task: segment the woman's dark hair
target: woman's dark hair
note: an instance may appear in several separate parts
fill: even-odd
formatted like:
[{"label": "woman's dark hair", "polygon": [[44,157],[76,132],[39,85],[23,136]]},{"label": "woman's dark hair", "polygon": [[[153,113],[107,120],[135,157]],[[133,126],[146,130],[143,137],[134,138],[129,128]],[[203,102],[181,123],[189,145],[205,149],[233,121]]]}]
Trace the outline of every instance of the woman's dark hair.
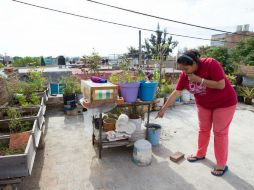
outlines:
[{"label": "woman's dark hair", "polygon": [[199,53],[197,50],[189,50],[185,52],[177,59],[177,63],[179,64],[188,65],[193,65],[194,62],[199,63],[200,54]]}]

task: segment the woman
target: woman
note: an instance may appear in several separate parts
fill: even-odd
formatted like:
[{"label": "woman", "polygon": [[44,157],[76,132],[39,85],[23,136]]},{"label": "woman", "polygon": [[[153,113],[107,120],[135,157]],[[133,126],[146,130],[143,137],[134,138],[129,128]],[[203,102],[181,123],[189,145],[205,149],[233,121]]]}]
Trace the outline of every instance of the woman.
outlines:
[{"label": "woman", "polygon": [[162,117],[169,106],[170,106],[175,102],[176,98],[180,96],[183,89],[187,89],[190,93],[194,94],[195,100],[197,107],[199,123],[198,146],[197,153],[186,158],[190,162],[194,162],[205,158],[210,137],[211,128],[213,127],[214,139],[214,151],[217,163],[215,168],[210,172],[216,176],[222,176],[228,169],[227,163],[228,151],[228,130],[234,114],[237,102],[236,94],[226,77],[221,64],[216,60],[212,58],[201,58],[198,52],[194,50],[191,50],[186,52],[177,59],[178,67],[183,71],[180,76],[175,90],[158,113],[157,117]]}]

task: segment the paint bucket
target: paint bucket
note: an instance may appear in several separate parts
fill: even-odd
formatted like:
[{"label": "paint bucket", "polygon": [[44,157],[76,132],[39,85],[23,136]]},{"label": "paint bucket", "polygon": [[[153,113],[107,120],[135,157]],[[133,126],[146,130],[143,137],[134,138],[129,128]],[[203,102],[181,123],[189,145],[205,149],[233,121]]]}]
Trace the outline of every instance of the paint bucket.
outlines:
[{"label": "paint bucket", "polygon": [[152,160],[152,148],[151,143],[146,140],[142,139],[137,141],[134,143],[133,157],[132,160],[136,165],[141,166],[147,166],[151,164]]},{"label": "paint bucket", "polygon": [[145,127],[147,127],[147,133],[148,141],[153,145],[158,145],[159,143],[161,130],[161,126],[157,124],[149,123],[151,124],[149,124]]}]

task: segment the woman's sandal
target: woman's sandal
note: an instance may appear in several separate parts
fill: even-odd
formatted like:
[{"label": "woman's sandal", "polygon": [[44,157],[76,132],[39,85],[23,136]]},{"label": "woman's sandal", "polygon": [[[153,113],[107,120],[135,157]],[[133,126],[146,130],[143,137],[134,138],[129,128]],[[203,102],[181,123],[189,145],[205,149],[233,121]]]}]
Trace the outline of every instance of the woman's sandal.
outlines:
[{"label": "woman's sandal", "polygon": [[[224,166],[226,167],[223,169],[218,169],[214,168],[213,172],[212,170],[211,173],[212,175],[217,176],[223,176],[228,170],[228,166]],[[214,173],[216,172],[221,172],[219,173]]]},{"label": "woman's sandal", "polygon": [[191,155],[192,156],[190,156],[186,159],[190,162],[194,162],[205,159],[205,155],[204,157],[199,157]]}]

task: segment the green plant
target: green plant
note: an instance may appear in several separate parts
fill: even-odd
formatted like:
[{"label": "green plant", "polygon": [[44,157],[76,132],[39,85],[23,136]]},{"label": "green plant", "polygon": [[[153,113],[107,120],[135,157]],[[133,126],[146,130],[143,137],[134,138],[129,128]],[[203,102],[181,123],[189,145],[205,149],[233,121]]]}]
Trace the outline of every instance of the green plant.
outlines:
[{"label": "green plant", "polygon": [[244,96],[245,98],[252,99],[254,98],[254,88],[246,87],[241,87],[240,90],[240,95]]},{"label": "green plant", "polygon": [[0,143],[0,156],[3,156],[16,154],[20,154],[24,153],[26,147],[25,146],[20,149],[17,149],[13,150],[9,148],[9,144]]},{"label": "green plant", "polygon": [[35,57],[23,57],[25,58],[21,58],[15,59],[13,63],[12,64],[13,67],[24,67],[28,65],[29,64],[33,66],[39,66],[40,64],[40,59]]},{"label": "green plant", "polygon": [[173,84],[171,84],[165,81],[165,79],[163,79],[162,81],[162,85],[161,83],[160,87],[158,87],[156,97],[158,98],[165,97],[165,96],[170,94],[174,91],[175,87],[175,85]]},{"label": "green plant", "polygon": [[43,72],[34,70],[35,69],[30,69],[28,73],[29,79],[29,81],[28,82],[35,86],[35,90],[40,91],[42,91],[45,85],[46,85],[46,80],[44,76],[43,78]]},{"label": "green plant", "polygon": [[94,52],[89,56],[83,56],[81,59],[81,60],[85,65],[85,66],[89,68],[89,72],[92,72],[92,74],[98,73],[99,67],[99,65],[102,59],[99,55],[98,53]]},{"label": "green plant", "polygon": [[10,120],[9,127],[11,133],[23,132],[26,131],[31,130],[32,126],[30,122],[28,121],[22,121],[21,118],[21,114],[17,109],[13,108],[9,108],[7,111],[7,114]]},{"label": "green plant", "polygon": [[232,85],[236,84],[236,76],[228,74],[227,76],[226,74],[227,79],[229,80]]},{"label": "green plant", "polygon": [[77,78],[78,77],[76,77],[72,75],[73,76],[63,77],[60,81],[60,83],[64,85],[61,87],[65,96],[68,96],[72,95],[79,90],[80,91],[81,91],[80,86],[80,81],[79,83]]},{"label": "green plant", "polygon": [[28,96],[22,95],[18,95],[17,98],[19,102],[20,106],[25,107],[36,105],[39,105],[40,103],[40,97],[38,96],[34,93],[32,93],[32,94]]},{"label": "green plant", "polygon": [[0,69],[4,67],[4,64],[2,63],[0,63]]},{"label": "green plant", "polygon": [[112,73],[109,77],[109,81],[112,83],[117,84],[119,81],[119,74]]},{"label": "green plant", "polygon": [[136,74],[130,71],[124,70],[119,76],[119,81],[126,83],[130,83],[138,81],[138,77],[134,75]]},{"label": "green plant", "polygon": [[138,70],[138,77],[137,78],[140,82],[142,80],[146,80],[146,76],[143,70],[141,69]]}]

